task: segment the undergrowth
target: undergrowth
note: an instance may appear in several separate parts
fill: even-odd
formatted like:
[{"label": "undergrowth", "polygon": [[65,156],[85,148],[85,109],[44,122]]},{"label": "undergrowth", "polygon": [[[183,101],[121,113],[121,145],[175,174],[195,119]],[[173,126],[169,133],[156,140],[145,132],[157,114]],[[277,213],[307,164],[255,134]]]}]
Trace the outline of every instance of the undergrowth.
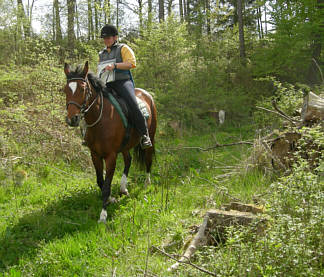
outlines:
[{"label": "undergrowth", "polygon": [[[227,122],[221,127],[210,121],[202,123],[212,128],[212,132],[199,132],[195,130],[183,130],[182,135],[173,134],[165,127],[159,127],[156,142],[157,158],[153,166],[152,183],[148,188],[144,187],[144,174],[132,167],[129,177],[129,187],[130,197],[120,197],[118,202],[109,206],[107,225],[97,223],[101,206],[100,191],[96,184],[95,175],[87,149],[81,146],[80,131],[66,127],[64,122],[65,110],[64,97],[61,91],[64,81],[64,74],[56,68],[35,68],[31,78],[23,78],[10,75],[0,80],[1,108],[0,149],[1,158],[0,169],[0,273],[7,276],[202,276],[202,272],[188,266],[182,266],[178,272],[166,272],[172,260],[158,252],[152,246],[161,247],[170,254],[181,255],[184,247],[192,235],[192,231],[199,225],[206,210],[212,208],[218,208],[225,203],[236,200],[249,203],[256,201],[266,204],[267,213],[272,217],[269,228],[264,235],[251,233],[248,228],[229,230],[229,239],[226,244],[216,247],[204,247],[193,257],[193,261],[220,276],[293,276],[306,275],[310,276],[322,273],[323,223],[321,204],[323,189],[318,173],[323,167],[321,162],[315,171],[306,170],[302,159],[295,167],[294,173],[273,182],[272,175],[266,175],[256,167],[241,172],[237,170],[250,152],[250,147],[245,145],[218,148],[208,151],[201,150],[219,144],[251,139],[254,135],[251,125],[237,126]],[[112,191],[114,196],[118,195],[118,183],[122,173],[122,159],[118,158]],[[317,132],[310,132],[310,136],[317,136],[316,143],[322,143],[322,136]],[[167,126],[164,121],[160,126]]]}]

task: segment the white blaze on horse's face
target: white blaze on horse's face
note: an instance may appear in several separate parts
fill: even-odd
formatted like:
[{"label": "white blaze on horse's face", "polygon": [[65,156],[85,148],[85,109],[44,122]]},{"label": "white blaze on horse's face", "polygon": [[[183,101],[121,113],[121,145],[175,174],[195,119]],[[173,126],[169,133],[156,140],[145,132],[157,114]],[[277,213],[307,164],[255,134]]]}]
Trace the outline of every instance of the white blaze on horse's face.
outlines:
[{"label": "white blaze on horse's face", "polygon": [[73,96],[77,88],[77,82],[71,82],[70,81],[69,86],[72,91]]}]

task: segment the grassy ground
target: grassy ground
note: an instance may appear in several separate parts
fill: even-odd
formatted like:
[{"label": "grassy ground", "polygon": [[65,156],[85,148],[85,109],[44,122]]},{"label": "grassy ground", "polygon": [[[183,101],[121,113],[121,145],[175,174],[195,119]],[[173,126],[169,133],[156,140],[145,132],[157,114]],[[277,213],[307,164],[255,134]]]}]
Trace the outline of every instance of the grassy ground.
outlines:
[{"label": "grassy ground", "polygon": [[[64,124],[65,109],[64,96],[61,91],[64,78],[62,71],[51,67],[37,68],[32,72],[7,73],[0,68],[0,276],[203,276],[202,272],[187,265],[172,273],[165,271],[174,262],[155,249],[160,248],[172,255],[182,255],[184,246],[192,236],[192,230],[202,223],[203,215],[207,209],[218,208],[225,203],[238,199],[243,202],[267,201],[267,212],[272,215],[273,220],[265,235],[258,238],[247,229],[231,230],[226,245],[205,247],[194,255],[193,262],[220,276],[323,276],[323,236],[323,193],[324,184],[318,175],[309,169],[306,161],[301,161],[292,174],[284,176],[275,182],[267,175],[255,169],[246,170],[251,146],[244,145],[216,148],[207,152],[201,150],[220,144],[250,139],[254,136],[253,126],[248,125],[238,126],[228,123],[221,127],[207,120],[198,122],[202,131],[183,131],[181,136],[177,136],[165,127],[165,122],[160,119],[156,150],[157,156],[153,167],[151,187],[144,188],[145,175],[132,166],[129,178],[130,197],[119,198],[118,202],[109,206],[107,224],[97,224],[101,207],[101,196],[95,181],[95,175],[87,149],[81,146],[79,131],[68,127]],[[113,196],[117,196],[123,166],[120,156],[113,182]],[[315,137],[320,151],[324,146],[323,133],[319,130],[309,130],[309,137]],[[322,152],[318,172],[324,169]]]},{"label": "grassy ground", "polygon": [[[252,172],[240,178],[236,177],[221,182],[214,177],[224,173],[223,169],[237,164],[247,147],[236,146],[205,152],[185,147],[201,146],[205,147],[213,145],[212,139],[221,143],[230,137],[234,140],[241,136],[250,136],[246,130],[225,127],[215,131],[213,135],[208,134],[174,139],[159,137],[157,141],[157,158],[152,174],[152,185],[145,189],[143,185],[144,175],[133,168],[130,173],[129,198],[124,197],[109,207],[107,225],[97,223],[101,206],[100,193],[95,182],[94,170],[88,164],[85,168],[81,160],[73,162],[61,160],[49,161],[19,162],[19,170],[25,171],[28,175],[21,184],[15,183],[15,177],[4,179],[0,188],[1,221],[0,256],[0,269],[7,276],[112,276],[112,271],[118,276],[142,276],[144,271],[167,277],[166,268],[173,262],[159,253],[152,251],[152,246],[160,247],[166,243],[170,245],[169,252],[181,254],[183,244],[190,235],[190,227],[201,224],[202,217],[206,209],[218,207],[233,197],[249,202],[255,194],[259,194],[265,191],[270,181],[257,172]],[[122,169],[122,160],[118,159],[118,168],[113,181],[113,194],[117,196]],[[12,169],[12,177],[18,169]],[[179,277],[187,273],[179,271]]]}]

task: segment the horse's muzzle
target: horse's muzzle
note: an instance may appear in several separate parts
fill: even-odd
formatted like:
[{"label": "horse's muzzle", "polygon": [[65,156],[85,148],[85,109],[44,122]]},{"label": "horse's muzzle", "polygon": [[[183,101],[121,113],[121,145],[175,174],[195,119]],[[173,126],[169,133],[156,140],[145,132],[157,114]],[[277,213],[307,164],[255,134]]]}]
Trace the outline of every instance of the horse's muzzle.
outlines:
[{"label": "horse's muzzle", "polygon": [[75,127],[79,126],[80,120],[81,119],[81,115],[74,115],[74,116],[70,118],[66,117],[66,122],[69,126],[74,127]]}]

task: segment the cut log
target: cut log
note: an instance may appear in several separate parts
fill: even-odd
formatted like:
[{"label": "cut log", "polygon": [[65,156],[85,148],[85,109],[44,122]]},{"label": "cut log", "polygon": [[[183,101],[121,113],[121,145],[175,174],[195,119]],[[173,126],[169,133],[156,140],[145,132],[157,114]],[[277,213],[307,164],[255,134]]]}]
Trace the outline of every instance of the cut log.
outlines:
[{"label": "cut log", "polygon": [[317,95],[311,92],[310,91],[306,97],[305,97],[301,114],[302,119],[304,123],[313,122],[317,122],[321,120],[324,120],[324,99]]},{"label": "cut log", "polygon": [[[179,267],[181,263],[185,263],[188,262],[197,249],[199,247],[203,245],[210,245],[212,240],[216,241],[215,240],[215,234],[217,234],[218,239],[224,241],[226,240],[226,228],[230,226],[247,226],[253,222],[257,222],[256,227],[256,233],[262,233],[266,227],[265,223],[269,220],[264,216],[260,217],[250,212],[244,212],[235,210],[225,211],[223,210],[213,209],[208,211],[207,211],[202,224],[199,228],[197,233],[190,243],[180,260],[173,264],[167,271],[174,271]],[[237,207],[241,209],[244,207],[247,209],[251,209],[251,204],[249,205],[240,204],[235,202],[232,207],[233,208]],[[252,209],[254,211],[258,213],[262,211],[260,210]]]}]

